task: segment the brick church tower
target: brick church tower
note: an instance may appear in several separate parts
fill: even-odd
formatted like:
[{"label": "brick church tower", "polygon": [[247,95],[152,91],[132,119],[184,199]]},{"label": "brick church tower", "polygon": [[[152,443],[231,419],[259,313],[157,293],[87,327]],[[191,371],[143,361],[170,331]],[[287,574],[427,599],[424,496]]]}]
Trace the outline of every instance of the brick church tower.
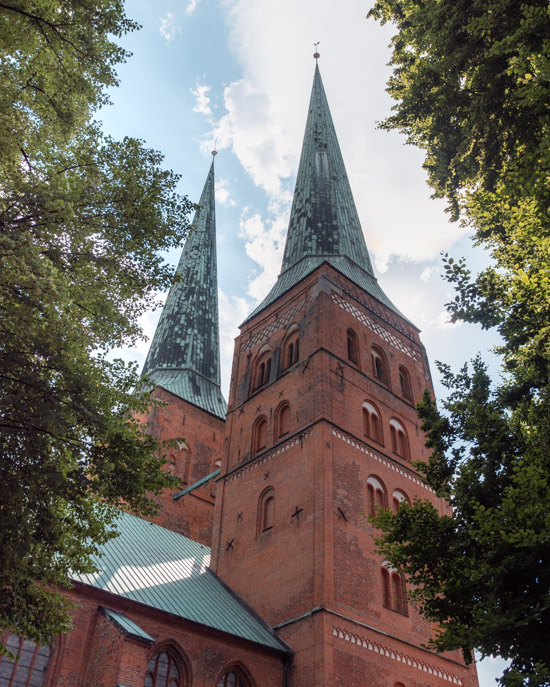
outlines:
[{"label": "brick church tower", "polygon": [[428,457],[414,407],[426,387],[432,388],[427,359],[417,328],[402,315],[380,288],[373,272],[317,65],[281,273],[271,292],[243,324],[235,346],[223,457],[216,499],[211,566],[215,573],[269,623],[295,652],[289,684],[298,687],[385,685],[477,685],[475,667],[465,668],[458,653],[439,656],[420,646],[428,641],[431,627],[407,602],[406,585],[398,572],[374,552],[373,529],[366,517],[378,507],[398,508],[401,502],[428,497],[442,510],[445,506],[423,484],[410,462]]}]

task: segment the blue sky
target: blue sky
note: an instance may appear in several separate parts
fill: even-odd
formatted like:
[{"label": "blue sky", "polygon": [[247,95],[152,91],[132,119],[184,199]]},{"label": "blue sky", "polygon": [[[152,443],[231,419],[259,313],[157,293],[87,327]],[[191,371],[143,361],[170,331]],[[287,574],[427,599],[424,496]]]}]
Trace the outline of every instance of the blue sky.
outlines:
[{"label": "blue sky", "polygon": [[[473,325],[451,325],[443,305],[452,298],[452,290],[441,278],[441,251],[448,251],[455,257],[466,256],[474,270],[487,263],[486,255],[472,248],[467,232],[448,222],[443,202],[432,200],[422,166],[423,153],[407,145],[402,135],[377,129],[377,122],[389,114],[392,102],[385,92],[392,30],[365,18],[370,2],[317,0],[127,0],[126,13],[143,27],[121,41],[134,55],[118,69],[121,85],[110,94],[113,104],[99,113],[106,131],[116,137],[135,136],[165,155],[165,165],[181,175],[180,191],[197,202],[211,161],[210,153],[216,141],[217,215],[221,343],[222,387],[227,396],[234,339],[240,323],[269,290],[279,271],[314,69],[313,43],[319,41],[320,69],[369,250],[382,287],[400,310],[422,330],[422,339],[428,351],[437,395],[442,395],[434,360],[442,360],[457,368],[480,351],[496,371],[494,356],[489,352],[497,338]],[[502,666],[488,658],[479,666],[480,687],[491,687]],[[123,350],[123,356],[143,363],[149,344],[143,340],[136,350]],[[159,310],[142,318],[145,335],[153,334]],[[180,254],[176,250],[165,258],[175,265]]]}]

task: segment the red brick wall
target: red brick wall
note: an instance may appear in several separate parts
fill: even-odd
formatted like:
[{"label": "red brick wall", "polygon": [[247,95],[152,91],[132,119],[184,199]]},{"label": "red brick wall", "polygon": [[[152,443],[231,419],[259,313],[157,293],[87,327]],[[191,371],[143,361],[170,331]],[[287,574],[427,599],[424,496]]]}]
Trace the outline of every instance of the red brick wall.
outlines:
[{"label": "red brick wall", "polygon": [[[59,687],[74,687],[79,684],[88,687],[113,687],[117,682],[128,687],[142,687],[149,658],[170,646],[187,666],[191,687],[216,687],[218,678],[232,666],[240,666],[257,687],[279,687],[282,683],[283,662],[280,654],[271,650],[149,608],[145,608],[116,596],[78,584],[70,594],[78,606],[74,613],[74,630],[64,637],[65,648],[58,666],[54,684]],[[98,612],[99,605],[125,614],[155,639],[155,645],[149,647],[123,636],[114,625]]]},{"label": "red brick wall", "polygon": [[[224,435],[224,421],[160,388],[156,388],[152,396],[168,404],[152,410],[148,417],[143,419],[150,425],[152,434],[163,440],[181,439],[177,447],[168,450],[168,467],[181,481],[182,490],[216,470],[216,462],[220,460]],[[167,491],[156,499],[160,507],[159,513],[152,519],[155,523],[210,546],[216,483],[212,481],[175,501],[173,497],[177,490]]]}]

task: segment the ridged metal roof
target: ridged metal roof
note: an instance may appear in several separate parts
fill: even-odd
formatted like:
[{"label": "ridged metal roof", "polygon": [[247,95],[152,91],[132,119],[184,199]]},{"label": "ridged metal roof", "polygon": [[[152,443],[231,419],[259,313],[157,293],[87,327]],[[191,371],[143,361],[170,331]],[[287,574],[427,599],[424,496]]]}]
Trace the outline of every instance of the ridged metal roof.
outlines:
[{"label": "ridged metal roof", "polygon": [[217,280],[215,207],[214,184],[214,164],[213,160],[199,202],[200,207],[193,219],[193,229],[188,237],[176,271],[183,279],[175,283],[170,290],[157,327],[143,370],[153,383],[221,418],[226,418],[227,406],[220,389],[219,334]]},{"label": "ridged metal roof", "polygon": [[323,86],[318,66],[316,66],[302,150],[290,218],[281,273],[276,284],[264,300],[247,319],[259,312],[323,263],[329,263],[395,312],[401,315],[377,283],[372,267]]},{"label": "ridged metal roof", "polygon": [[289,647],[276,635],[274,631],[238,598],[208,567],[210,560],[210,548],[181,535],[126,513],[122,513],[115,526],[120,535],[101,546],[101,556],[93,558],[99,572],[91,574],[74,576],[74,580],[172,614],[285,653],[291,653]]}]

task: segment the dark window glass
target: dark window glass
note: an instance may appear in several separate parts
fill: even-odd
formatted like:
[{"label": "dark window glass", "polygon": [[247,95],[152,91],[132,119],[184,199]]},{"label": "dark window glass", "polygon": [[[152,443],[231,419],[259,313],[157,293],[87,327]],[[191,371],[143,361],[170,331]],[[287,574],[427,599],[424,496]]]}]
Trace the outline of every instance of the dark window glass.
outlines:
[{"label": "dark window glass", "polygon": [[10,652],[19,656],[19,661],[14,661],[4,656],[0,656],[0,687],[42,687],[50,656],[50,647],[39,647],[32,642],[19,637],[15,635],[11,635],[5,644]]},{"label": "dark window glass", "polygon": [[178,667],[173,657],[170,652],[163,652],[157,654],[151,658],[147,666],[144,683],[144,687],[183,687],[184,683],[181,678]]}]

